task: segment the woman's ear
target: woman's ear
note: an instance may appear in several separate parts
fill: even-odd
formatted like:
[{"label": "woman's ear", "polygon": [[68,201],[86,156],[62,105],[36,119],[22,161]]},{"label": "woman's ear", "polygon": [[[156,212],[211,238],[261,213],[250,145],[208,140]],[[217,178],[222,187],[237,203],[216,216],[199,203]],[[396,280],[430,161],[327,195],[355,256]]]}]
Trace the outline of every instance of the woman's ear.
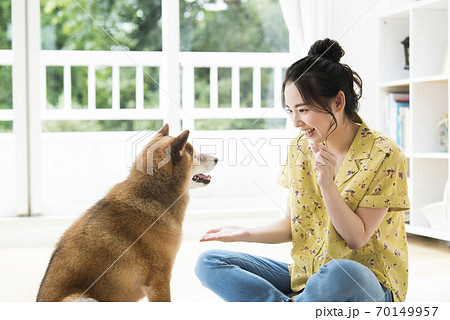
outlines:
[{"label": "woman's ear", "polygon": [[344,111],[345,105],[346,104],[345,95],[343,92],[344,91],[339,91],[335,98],[334,105],[336,114],[337,113]]}]

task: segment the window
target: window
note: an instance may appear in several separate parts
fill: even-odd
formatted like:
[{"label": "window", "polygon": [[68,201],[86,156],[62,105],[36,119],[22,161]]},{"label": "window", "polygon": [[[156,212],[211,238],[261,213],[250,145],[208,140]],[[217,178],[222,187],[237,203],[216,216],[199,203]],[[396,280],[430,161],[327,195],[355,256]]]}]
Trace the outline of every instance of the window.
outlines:
[{"label": "window", "polygon": [[[0,192],[11,201],[0,203],[0,214],[5,216],[19,214],[76,215],[85,210],[114,184],[124,179],[130,169],[124,163],[137,132],[159,129],[164,121],[170,122],[173,135],[178,130],[172,128],[182,121],[182,128],[191,130],[268,129],[284,128],[285,115],[277,104],[276,93],[281,92],[282,70],[288,63],[288,36],[277,0],[216,0],[180,1],[179,11],[171,7],[178,2],[157,0],[100,0],[86,1],[51,0],[36,2],[24,1],[25,6],[15,6],[16,2],[0,2],[0,67],[2,91],[0,95],[0,130],[9,132],[0,136],[3,151],[0,155],[0,164],[9,172],[0,186]],[[219,185],[219,199],[253,196],[258,191],[243,184],[237,189],[229,190],[227,179],[219,179],[228,193],[222,192]],[[180,30],[181,52],[175,47],[162,51],[162,27],[167,28],[168,39],[173,40]],[[182,111],[166,112],[167,91],[177,101],[181,81]],[[13,61],[19,61],[24,70],[14,80],[25,85],[31,80],[41,85],[28,87],[11,84],[11,72],[23,69],[13,68]],[[245,137],[255,139],[259,144],[239,145],[240,150],[252,152],[260,146],[260,130],[254,130]],[[28,44],[11,50],[11,3],[13,22],[19,21],[17,31],[12,36]],[[29,103],[19,102],[20,94],[15,96],[20,113],[12,111],[12,85]],[[20,19],[25,15],[30,23],[37,23],[40,10],[40,28],[25,28]],[[179,30],[169,23],[181,13]],[[250,158],[246,156],[235,163],[243,162],[247,173]],[[209,132],[196,132],[196,137],[204,139]],[[18,135],[12,134],[14,115],[20,115],[13,129]],[[15,52],[25,61],[13,60]],[[161,69],[174,70],[168,77]],[[38,39],[40,34],[40,46],[29,39]],[[223,176],[236,179],[223,170]],[[39,56],[39,65],[31,58]]]},{"label": "window", "polygon": [[[75,1],[41,1],[41,46],[43,50],[90,50],[113,51],[162,51],[161,6],[161,0],[132,1],[86,0]],[[132,131],[141,128],[157,129],[161,121],[131,120],[43,120],[43,132],[80,131]],[[95,109],[112,109],[113,100],[113,90],[112,86],[113,68],[109,65],[95,65]],[[62,66],[46,66],[46,77],[47,109],[64,109],[64,71]],[[88,66],[71,66],[70,71],[71,109],[88,109]],[[135,109],[137,104],[136,97],[136,66],[131,67],[122,67],[118,69],[120,90],[119,97],[119,109]],[[144,108],[153,108],[159,104],[158,88],[154,81],[159,81],[159,68],[153,67],[144,67]]]},{"label": "window", "polygon": [[1,203],[0,204],[0,217],[13,215],[16,211],[16,202],[17,192],[16,188],[11,187],[16,185],[17,175],[17,168],[15,158],[16,149],[15,136],[13,133],[13,115],[12,66],[12,37],[11,14],[11,1],[0,1],[0,97],[0,166],[2,174],[0,186]]},{"label": "window", "polygon": [[[289,51],[288,33],[278,0],[238,0],[234,1],[180,0],[180,45],[181,51],[190,52],[261,52],[280,53]],[[240,67],[238,74],[239,81],[234,83],[239,85],[239,108],[249,108],[261,106],[262,108],[273,107],[275,103],[274,97],[279,93],[274,91],[274,69],[268,68],[258,69],[258,78],[254,80],[254,68]],[[232,114],[229,119],[202,119],[196,120],[196,129],[204,130],[217,129],[249,129],[284,128],[285,120],[281,119],[262,119],[255,123],[255,119],[234,119]],[[210,89],[211,79],[216,73],[211,73],[209,68],[195,67],[195,108],[210,108]],[[232,102],[232,75],[231,68],[219,67],[217,71],[218,108],[231,108]],[[255,92],[255,85],[260,87]],[[222,61],[218,61],[219,66]]]}]

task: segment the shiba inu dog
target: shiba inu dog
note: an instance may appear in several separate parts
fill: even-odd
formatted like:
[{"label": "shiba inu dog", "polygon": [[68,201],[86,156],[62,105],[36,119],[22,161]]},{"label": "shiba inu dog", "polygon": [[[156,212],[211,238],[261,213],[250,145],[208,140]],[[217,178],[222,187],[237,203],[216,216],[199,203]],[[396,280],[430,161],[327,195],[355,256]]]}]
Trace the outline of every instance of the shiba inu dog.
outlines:
[{"label": "shiba inu dog", "polygon": [[172,269],[181,240],[182,224],[189,199],[188,190],[209,184],[211,177],[203,174],[214,168],[218,159],[210,155],[196,153],[191,144],[187,142],[189,131],[185,131],[176,137],[170,137],[167,123],[146,146],[136,159],[126,180],[114,186],[106,196],[89,209],[66,231],[57,244],[52,255],[37,296],[37,301],[138,301],[147,295],[148,301],[170,301],[170,284]]}]

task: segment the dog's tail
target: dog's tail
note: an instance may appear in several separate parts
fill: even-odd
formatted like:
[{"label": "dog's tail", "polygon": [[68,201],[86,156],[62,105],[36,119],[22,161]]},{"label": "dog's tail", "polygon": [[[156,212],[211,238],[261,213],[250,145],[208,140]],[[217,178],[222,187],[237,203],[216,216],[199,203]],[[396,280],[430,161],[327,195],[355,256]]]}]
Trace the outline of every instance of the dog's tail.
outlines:
[{"label": "dog's tail", "polygon": [[60,249],[61,245],[59,243],[53,252],[50,261],[48,265],[45,273],[40,285],[37,296],[36,301],[37,302],[39,302],[41,300],[42,296],[42,292],[50,270],[52,263],[54,259],[57,255]]}]

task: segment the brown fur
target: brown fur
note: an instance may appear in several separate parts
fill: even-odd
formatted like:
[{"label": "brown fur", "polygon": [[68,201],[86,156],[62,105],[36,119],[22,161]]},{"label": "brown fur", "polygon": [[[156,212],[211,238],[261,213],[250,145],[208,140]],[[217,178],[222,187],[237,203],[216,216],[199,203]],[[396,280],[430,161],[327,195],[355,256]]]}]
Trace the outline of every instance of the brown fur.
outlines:
[{"label": "brown fur", "polygon": [[[137,301],[147,296],[149,301],[170,301],[170,288],[171,272],[181,240],[182,226],[186,207],[189,201],[188,190],[193,168],[193,147],[187,142],[188,130],[175,138],[168,136],[168,128],[166,124],[155,138],[151,140],[137,158],[127,179],[113,187],[106,196],[95,204],[66,231],[57,244],[51,258],[37,296],[37,301]],[[147,150],[153,150],[154,168],[153,174],[148,174]],[[171,161],[158,169],[158,165],[166,156],[165,150],[170,146]]]}]

